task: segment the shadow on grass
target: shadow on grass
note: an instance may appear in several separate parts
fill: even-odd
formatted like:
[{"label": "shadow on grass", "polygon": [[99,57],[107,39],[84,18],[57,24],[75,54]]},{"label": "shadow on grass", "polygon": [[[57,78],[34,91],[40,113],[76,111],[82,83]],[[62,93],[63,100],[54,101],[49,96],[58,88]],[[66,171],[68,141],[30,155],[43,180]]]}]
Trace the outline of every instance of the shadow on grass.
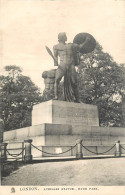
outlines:
[{"label": "shadow on grass", "polygon": [[1,176],[4,177],[8,176],[14,171],[18,170],[19,168],[20,167],[24,165],[25,164],[21,161],[12,161],[8,162],[9,161],[2,163],[1,166]]}]

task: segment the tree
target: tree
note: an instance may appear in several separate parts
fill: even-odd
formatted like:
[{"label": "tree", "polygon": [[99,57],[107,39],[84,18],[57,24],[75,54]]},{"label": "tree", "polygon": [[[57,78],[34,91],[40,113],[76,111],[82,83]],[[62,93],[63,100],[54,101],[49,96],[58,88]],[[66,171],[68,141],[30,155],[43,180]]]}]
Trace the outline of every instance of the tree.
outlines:
[{"label": "tree", "polygon": [[125,68],[124,64],[122,64],[118,65],[108,53],[104,53],[101,46],[97,43],[96,49],[92,53],[88,54],[82,56],[82,60],[78,70],[79,79],[80,97],[81,101],[85,103],[98,105],[99,111],[100,125],[109,126],[107,125],[114,126],[122,126],[123,124],[122,111],[122,102],[124,101],[125,97]]},{"label": "tree", "polygon": [[0,76],[0,118],[2,118],[4,123],[4,129],[5,131],[24,127],[32,125],[31,124],[31,116],[32,106],[40,102],[41,102],[41,95],[40,91],[31,80],[29,77],[22,75],[22,71],[20,67],[13,65],[5,66],[6,76]]},{"label": "tree", "polygon": [[[122,104],[125,102],[125,64],[117,64],[113,59],[108,53],[103,52],[103,48],[101,47],[99,43],[97,43],[95,50],[91,53],[82,55],[81,58],[81,62],[78,68],[79,88],[80,97],[80,101],[84,103],[97,105],[99,110],[99,117],[100,125],[103,126],[123,126],[124,123],[123,118]],[[53,91],[50,91],[46,92],[46,90],[43,95],[43,101],[50,100],[53,96],[54,98]],[[61,82],[59,88],[60,97],[59,99],[61,100],[63,96],[63,82]]]}]

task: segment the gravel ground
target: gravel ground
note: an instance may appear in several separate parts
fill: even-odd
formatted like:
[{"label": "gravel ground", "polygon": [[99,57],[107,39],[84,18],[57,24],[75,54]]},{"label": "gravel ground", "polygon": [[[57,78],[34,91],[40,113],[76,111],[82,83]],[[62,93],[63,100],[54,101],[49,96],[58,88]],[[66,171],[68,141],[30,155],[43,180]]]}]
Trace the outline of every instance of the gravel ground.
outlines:
[{"label": "gravel ground", "polygon": [[102,159],[80,160],[73,161],[57,162],[51,162],[41,163],[26,165],[22,167],[18,170],[14,172],[10,175],[2,179],[2,185],[11,186],[32,186],[66,186],[119,186],[125,186],[125,158],[113,158],[109,159]]}]

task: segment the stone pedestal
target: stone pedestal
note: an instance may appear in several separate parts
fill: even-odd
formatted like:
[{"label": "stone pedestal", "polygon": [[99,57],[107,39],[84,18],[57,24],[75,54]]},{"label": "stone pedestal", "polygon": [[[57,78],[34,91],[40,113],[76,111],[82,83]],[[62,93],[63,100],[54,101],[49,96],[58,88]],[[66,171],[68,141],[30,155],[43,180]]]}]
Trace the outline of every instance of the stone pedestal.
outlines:
[{"label": "stone pedestal", "polygon": [[98,111],[97,106],[80,103],[75,103],[63,101],[52,100],[50,101],[44,102],[34,106],[33,108],[32,115],[32,125],[36,125],[44,123],[59,124],[79,125],[90,126],[99,126],[99,124]]},{"label": "stone pedestal", "polygon": [[[7,147],[12,155],[15,151],[14,152],[13,148],[19,148],[19,152],[17,149],[17,154],[20,153],[20,144],[23,144],[17,142],[25,142],[25,154],[24,158],[25,162],[31,162],[32,158],[45,157],[50,157],[50,153],[55,154],[59,153],[64,152],[68,150],[69,151],[59,156],[76,156],[77,159],[80,159],[84,156],[89,156],[94,154],[82,148],[81,141],[83,139],[83,145],[88,147],[91,151],[95,152],[102,153],[109,150],[114,144],[117,139],[119,139],[123,145],[125,142],[125,128],[117,127],[99,127],[99,123],[98,112],[97,106],[79,103],[66,102],[64,101],[51,100],[51,101],[44,102],[33,107],[32,116],[32,126],[10,131],[4,132],[3,138],[4,142],[9,142]],[[121,155],[121,149],[120,142],[117,142],[115,147],[106,155],[115,154],[116,157]],[[31,152],[31,141],[35,147],[36,146],[39,150],[33,147]],[[76,144],[77,139],[77,147],[73,148]]]}]

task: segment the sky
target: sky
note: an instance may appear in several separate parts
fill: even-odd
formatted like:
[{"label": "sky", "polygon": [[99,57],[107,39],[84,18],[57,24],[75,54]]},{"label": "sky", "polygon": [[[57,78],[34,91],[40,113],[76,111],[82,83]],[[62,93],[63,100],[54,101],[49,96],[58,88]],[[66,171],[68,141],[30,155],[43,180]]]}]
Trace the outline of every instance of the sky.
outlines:
[{"label": "sky", "polygon": [[41,76],[43,71],[55,68],[52,60],[45,48],[46,44],[52,51],[53,45],[57,44],[58,40],[57,37],[59,32],[67,32],[68,42],[72,42],[75,35],[81,32],[86,32],[92,34],[97,41],[103,46],[104,52],[108,52],[112,56],[116,62],[121,63],[125,63],[125,0],[1,0],[0,3],[0,42],[1,70],[3,75],[3,67],[7,65],[15,65],[20,66],[23,70],[23,74],[30,77],[35,84],[43,90],[44,86],[43,80]]}]

